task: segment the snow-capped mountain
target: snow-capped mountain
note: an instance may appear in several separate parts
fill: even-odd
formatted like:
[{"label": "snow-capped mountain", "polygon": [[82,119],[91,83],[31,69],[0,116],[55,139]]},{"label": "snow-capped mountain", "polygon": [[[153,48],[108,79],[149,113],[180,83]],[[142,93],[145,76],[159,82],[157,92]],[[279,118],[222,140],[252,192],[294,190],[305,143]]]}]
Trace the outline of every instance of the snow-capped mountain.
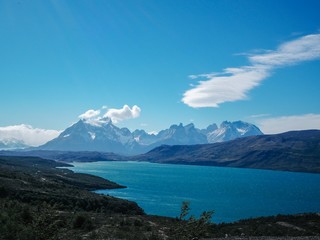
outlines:
[{"label": "snow-capped mountain", "polygon": [[214,124],[216,123],[210,125],[205,129],[201,129],[200,132],[205,135],[207,136],[208,134],[218,129],[217,124]]},{"label": "snow-capped mountain", "polygon": [[235,122],[223,122],[218,129],[216,124],[209,125],[206,129],[201,129],[195,128],[194,124],[189,124],[185,126],[181,124],[177,125],[173,125],[169,128],[161,131],[157,134],[150,134],[142,130],[136,130],[132,132],[126,128],[119,128],[113,124],[111,120],[107,118],[102,119],[98,122],[91,122],[87,120],[80,120],[76,123],[61,133],[58,137],[39,147],[39,149],[46,150],[84,151],[92,151],[113,152],[118,154],[129,155],[143,153],[163,144],[170,145],[187,145],[211,143],[232,140],[236,138],[255,135],[261,135],[262,133],[257,127],[251,124],[239,121]]},{"label": "snow-capped mountain", "polygon": [[207,137],[208,143],[211,143],[229,141],[238,138],[250,136],[261,135],[263,134],[260,130],[259,128],[252,124],[240,121],[232,122],[225,121],[221,123],[220,127],[212,131],[207,132]]},{"label": "snow-capped mountain", "polygon": [[112,152],[122,154],[134,154],[139,148],[139,144],[135,141],[131,132],[126,128],[119,128],[113,125],[110,119],[107,120],[98,124],[97,123],[89,122],[84,120],[80,120],[76,123],[61,133],[58,137],[39,147],[40,149],[47,150],[55,150],[78,151],[95,151]]},{"label": "snow-capped mountain", "polygon": [[168,145],[187,145],[200,144],[207,143],[207,137],[203,134],[202,134],[200,130],[195,128],[194,124],[189,124],[185,126],[183,126],[181,122],[179,125],[173,125],[168,129],[160,131],[156,136],[158,140],[156,143],[159,145],[165,144]]},{"label": "snow-capped mountain", "polygon": [[13,138],[7,139],[1,139],[0,142],[0,150],[5,150],[18,149],[22,149],[30,147],[31,146],[26,145],[23,140],[21,140]]},{"label": "snow-capped mountain", "polygon": [[153,144],[159,140],[155,134],[150,134],[146,132],[143,130],[134,130],[136,131],[132,132],[134,138],[136,142],[137,142],[142,145],[147,146]]}]

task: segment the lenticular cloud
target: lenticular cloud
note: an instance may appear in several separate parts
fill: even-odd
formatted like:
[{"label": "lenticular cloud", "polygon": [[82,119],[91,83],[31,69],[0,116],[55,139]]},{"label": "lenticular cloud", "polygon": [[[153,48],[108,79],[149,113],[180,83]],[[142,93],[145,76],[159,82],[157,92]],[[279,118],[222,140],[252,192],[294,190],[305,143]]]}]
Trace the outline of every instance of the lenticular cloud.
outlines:
[{"label": "lenticular cloud", "polygon": [[202,78],[195,87],[185,92],[183,96],[182,101],[189,106],[194,108],[207,107],[218,107],[221,103],[242,100],[247,98],[247,93],[252,89],[256,87],[265,79],[270,76],[273,69],[299,63],[306,61],[315,60],[320,58],[320,34],[313,34],[304,36],[292,41],[281,44],[275,51],[266,51],[263,53],[251,55],[248,58],[252,65],[233,68],[227,68],[221,73],[207,74],[191,75],[192,79]]}]

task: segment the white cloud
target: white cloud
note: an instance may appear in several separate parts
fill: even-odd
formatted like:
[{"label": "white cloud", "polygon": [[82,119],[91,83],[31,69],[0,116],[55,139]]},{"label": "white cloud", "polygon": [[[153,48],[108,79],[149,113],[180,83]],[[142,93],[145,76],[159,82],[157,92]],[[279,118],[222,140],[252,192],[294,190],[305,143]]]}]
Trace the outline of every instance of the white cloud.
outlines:
[{"label": "white cloud", "polygon": [[2,127],[0,127],[0,140],[9,139],[16,139],[24,141],[25,144],[32,146],[37,146],[41,145],[58,136],[61,132],[62,131],[34,128],[30,125],[20,124],[22,125],[17,125]]},{"label": "white cloud", "polygon": [[211,78],[215,76],[220,75],[220,73],[208,73],[210,74],[205,74],[191,75],[187,76],[191,79],[196,79],[200,77],[205,78]]},{"label": "white cloud", "polygon": [[94,118],[100,115],[100,110],[95,110],[91,109],[89,110],[84,113],[80,115],[79,116],[80,119],[86,119],[84,120]]},{"label": "white cloud", "polygon": [[[96,110],[91,109],[80,115],[78,117],[83,120],[93,125],[101,125],[101,124],[109,122],[110,120],[114,123],[116,123],[129,119],[136,118],[140,116],[141,109],[136,105],[134,105],[131,109],[128,105],[124,105],[122,108],[118,109],[112,108],[108,109],[105,105],[101,107],[103,108]],[[104,114],[101,112],[105,112]]]},{"label": "white cloud", "polygon": [[287,42],[279,46],[277,50],[273,51],[265,51],[265,53],[259,54],[253,54],[248,57],[252,65],[235,68],[227,68],[220,74],[215,73],[195,75],[188,76],[193,79],[200,78],[206,78],[204,80],[199,81],[197,85],[184,93],[182,100],[184,103],[191,107],[197,108],[202,107],[218,107],[220,103],[242,100],[247,98],[247,93],[252,89],[256,87],[266,78],[271,75],[271,71],[276,68],[292,64],[296,64],[304,61],[313,60],[320,58],[320,34],[311,34],[292,41]]},{"label": "white cloud", "polygon": [[136,105],[134,105],[131,109],[128,105],[124,105],[123,108],[119,109],[108,109],[108,111],[104,114],[104,118],[105,117],[111,118],[112,122],[117,123],[124,120],[129,119],[136,118],[140,116],[141,109]]},{"label": "white cloud", "polygon": [[295,130],[319,129],[320,129],[320,114],[306,114],[304,115],[282,116],[281,117],[267,118],[259,120],[256,123],[259,128],[265,133],[268,134],[272,134],[285,132]]},{"label": "white cloud", "polygon": [[287,42],[279,46],[277,50],[273,51],[269,51],[265,54],[261,54],[253,55],[249,57],[250,61],[255,65],[257,64],[268,65],[275,67],[286,66],[284,65],[295,64],[303,61],[314,60],[320,58],[320,34],[311,34],[313,35],[308,35],[292,41]]},{"label": "white cloud", "polygon": [[261,114],[250,115],[248,118],[260,118],[270,116],[270,114],[263,114],[265,113]]},{"label": "white cloud", "polygon": [[190,106],[195,108],[202,107],[218,107],[218,105],[224,102],[231,102],[244,99],[246,98],[246,93],[251,89],[259,85],[259,82],[268,76],[268,72],[266,68],[262,67],[254,66],[245,66],[238,68],[229,68],[224,70],[224,73],[219,76],[213,77],[209,80],[205,81],[200,81],[196,87],[185,92],[182,101],[186,104]]}]

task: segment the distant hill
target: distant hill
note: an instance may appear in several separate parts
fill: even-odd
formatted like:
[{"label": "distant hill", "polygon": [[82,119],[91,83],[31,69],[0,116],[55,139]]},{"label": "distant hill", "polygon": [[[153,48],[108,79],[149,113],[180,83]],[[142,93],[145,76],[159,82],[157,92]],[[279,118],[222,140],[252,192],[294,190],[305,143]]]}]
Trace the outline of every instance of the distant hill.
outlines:
[{"label": "distant hill", "polygon": [[88,151],[111,152],[123,155],[131,155],[145,153],[156,147],[160,146],[164,144],[171,145],[185,145],[202,144],[228,141],[233,139],[255,135],[259,135],[263,134],[257,127],[252,124],[240,121],[232,122],[224,121],[218,129],[217,124],[213,124],[204,129],[198,129],[192,123],[185,126],[181,124],[177,125],[173,125],[169,128],[161,131],[157,134],[150,134],[142,130],[136,130],[132,132],[126,128],[119,128],[113,124],[110,119],[106,118],[95,122],[82,119],[65,130],[56,138],[37,148],[37,150],[72,151]]},{"label": "distant hill", "polygon": [[303,131],[294,131],[280,134],[253,136],[220,143],[188,146],[184,145],[178,145],[172,146],[164,145],[156,148],[145,154],[139,155],[131,158],[131,160],[152,162],[159,163],[187,164],[196,165],[204,165],[262,169],[281,170],[290,171],[309,172],[320,173],[320,130],[307,130]]},{"label": "distant hill", "polygon": [[127,160],[127,157],[119,155],[112,153],[103,152],[83,151],[64,151],[42,150],[36,150],[20,151],[16,151],[2,150],[0,152],[0,156],[9,156],[32,157],[38,157],[50,160],[53,160],[61,162],[84,162],[107,161],[123,161]]}]

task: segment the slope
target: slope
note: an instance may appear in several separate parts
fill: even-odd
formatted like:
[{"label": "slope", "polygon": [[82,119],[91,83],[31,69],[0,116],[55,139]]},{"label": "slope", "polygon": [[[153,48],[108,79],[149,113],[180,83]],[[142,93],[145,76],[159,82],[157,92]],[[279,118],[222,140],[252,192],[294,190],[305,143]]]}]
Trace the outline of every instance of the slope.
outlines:
[{"label": "slope", "polygon": [[232,167],[253,168],[279,170],[309,172],[320,172],[320,130],[307,130],[305,131],[296,131],[272,135],[264,135],[241,138],[231,141],[220,143],[186,146],[187,145],[173,146],[164,145],[154,149],[147,153],[133,157],[131,160],[156,162],[161,163],[187,164],[200,165],[223,166]]}]

